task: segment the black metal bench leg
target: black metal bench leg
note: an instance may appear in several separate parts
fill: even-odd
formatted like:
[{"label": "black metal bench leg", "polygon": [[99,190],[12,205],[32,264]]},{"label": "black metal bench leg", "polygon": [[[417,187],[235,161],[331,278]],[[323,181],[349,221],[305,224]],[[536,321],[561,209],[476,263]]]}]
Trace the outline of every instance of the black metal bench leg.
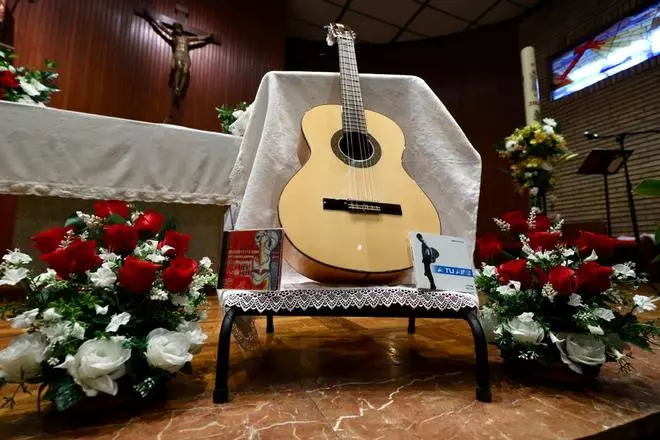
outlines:
[{"label": "black metal bench leg", "polygon": [[478,319],[477,310],[475,309],[468,312],[465,318],[469,324],[472,331],[475,345],[476,365],[476,399],[482,402],[492,402],[490,386],[487,343],[484,332]]},{"label": "black metal bench leg", "polygon": [[218,341],[218,349],[216,369],[216,374],[215,387],[213,393],[213,403],[224,403],[228,401],[229,397],[228,380],[230,345],[232,328],[236,315],[236,311],[232,309],[228,309],[225,313]]},{"label": "black metal bench leg", "polygon": [[274,333],[274,331],[273,314],[267,314],[266,317],[267,322],[266,325],[266,331],[269,335],[270,334]]},{"label": "black metal bench leg", "polygon": [[415,332],[415,322],[416,320],[415,316],[410,316],[408,322],[408,330],[407,330],[409,334],[414,334]]}]

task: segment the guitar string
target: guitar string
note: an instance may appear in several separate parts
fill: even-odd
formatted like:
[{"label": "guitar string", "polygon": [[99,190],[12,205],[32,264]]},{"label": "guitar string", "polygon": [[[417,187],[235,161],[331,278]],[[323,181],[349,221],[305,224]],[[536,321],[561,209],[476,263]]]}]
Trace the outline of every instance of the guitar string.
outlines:
[{"label": "guitar string", "polygon": [[[361,156],[363,161],[368,161],[367,166],[359,170],[362,177],[365,194],[365,200],[375,201],[375,183],[372,168],[368,166],[371,161],[371,155],[367,157],[369,150],[366,120],[361,94],[354,43],[351,41],[349,45],[349,54],[351,71],[355,79],[355,90],[351,89],[356,106],[355,110],[357,114],[357,122],[359,129],[358,139]],[[363,128],[364,133],[360,132]]]},{"label": "guitar string", "polygon": [[[349,89],[350,81],[350,65],[347,54],[347,44],[349,37],[342,36],[340,40],[342,49],[342,59],[344,67],[343,89],[344,97],[344,104],[342,109],[345,116],[345,120],[344,135],[346,138],[347,149],[349,154],[349,158],[353,159],[355,156],[355,147],[352,133],[351,96]],[[360,199],[359,189],[360,190],[358,171],[353,166],[349,165],[350,174],[352,178],[351,188],[352,196],[352,200],[356,201]]]},{"label": "guitar string", "polygon": [[[353,151],[350,133],[348,106],[347,88],[346,79],[347,79],[345,54],[345,49],[343,41],[343,36],[339,35],[337,39],[338,41],[338,49],[340,64],[340,79],[342,95],[342,107],[341,105],[342,117],[343,135],[345,139],[347,151],[349,158],[353,156]],[[349,166],[349,200],[356,200],[356,195],[355,193],[357,184],[353,167]]]},{"label": "guitar string", "polygon": [[[356,93],[354,89],[356,83],[355,78],[354,61],[352,55],[352,49],[353,47],[352,40],[348,39],[347,42],[347,51],[349,78],[349,86],[348,91],[351,103],[351,108],[350,117],[353,121],[352,124],[357,136],[357,143],[360,160],[364,158],[365,152],[362,140],[362,130]],[[356,171],[361,179],[361,183],[358,188],[358,195],[361,200],[368,200],[368,188],[365,176],[364,169],[358,168]],[[359,193],[361,188],[364,194],[360,195]]]}]

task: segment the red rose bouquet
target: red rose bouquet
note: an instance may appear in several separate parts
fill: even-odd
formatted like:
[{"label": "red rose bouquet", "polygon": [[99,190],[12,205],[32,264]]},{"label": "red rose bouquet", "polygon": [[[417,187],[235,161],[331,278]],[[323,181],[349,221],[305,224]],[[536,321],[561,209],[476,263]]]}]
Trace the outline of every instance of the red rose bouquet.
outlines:
[{"label": "red rose bouquet", "polygon": [[[104,394],[116,395],[121,388],[144,398],[189,363],[206,339],[198,323],[205,317],[206,288],[217,283],[208,258],[198,261],[185,256],[191,237],[171,229],[161,214],[151,211],[140,212],[121,200],[95,203],[94,214],[78,213],[68,219],[63,227],[55,227],[38,233],[32,238],[41,260],[49,266],[45,273],[33,274],[28,267],[32,257],[17,250],[8,252],[0,261],[0,285],[21,285],[26,293],[24,302],[3,308],[11,313],[12,327],[27,330],[0,353],[0,386],[14,382],[20,391],[28,382],[39,382],[46,391],[44,398],[52,401],[56,410],[64,410],[88,397]],[[5,398],[11,406],[13,398]]]},{"label": "red rose bouquet", "polygon": [[504,253],[493,255],[500,248],[490,240],[479,253],[501,264],[494,266],[483,263],[476,280],[477,287],[486,294],[486,302],[480,311],[480,320],[489,341],[497,345],[504,358],[543,362],[563,361],[572,370],[580,374],[597,372],[601,365],[609,361],[617,361],[625,369],[629,368],[629,351],[631,344],[650,351],[653,338],[660,334],[660,330],[653,321],[642,322],[638,317],[641,312],[655,310],[657,299],[634,293],[644,280],[637,277],[634,263],[617,264],[613,266],[599,265],[599,251],[610,252],[610,245],[585,235],[573,246],[562,241],[560,221],[552,225],[543,218],[539,223],[533,210],[524,226],[516,216],[509,218],[516,223],[512,225],[503,219],[495,219],[502,230],[518,230],[522,249],[520,258],[511,258]]}]

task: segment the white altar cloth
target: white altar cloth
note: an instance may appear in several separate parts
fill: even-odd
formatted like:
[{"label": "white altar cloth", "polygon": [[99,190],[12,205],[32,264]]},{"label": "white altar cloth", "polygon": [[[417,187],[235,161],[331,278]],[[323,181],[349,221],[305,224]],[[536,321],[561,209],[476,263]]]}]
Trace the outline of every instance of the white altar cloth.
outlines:
[{"label": "white altar cloth", "polygon": [[[444,234],[463,237],[472,251],[475,241],[481,172],[481,159],[447,109],[424,81],[418,77],[408,76],[366,74],[360,76],[365,108],[384,114],[400,124],[407,142],[403,158],[404,167],[431,199],[440,214]],[[230,178],[234,200],[242,200],[236,223],[236,229],[248,229],[278,227],[277,206],[280,193],[290,178],[300,167],[296,152],[301,133],[300,124],[304,112],[317,105],[340,103],[339,74],[303,72],[270,72],[264,76],[259,87],[240,151]],[[284,264],[282,282],[283,288],[312,287],[309,281]]]},{"label": "white altar cloth", "polygon": [[0,193],[6,194],[68,197],[87,199],[121,199],[129,201],[160,202],[210,205],[224,205],[230,203],[229,175],[239,150],[241,137],[209,132],[170,125],[149,123],[0,101]]}]

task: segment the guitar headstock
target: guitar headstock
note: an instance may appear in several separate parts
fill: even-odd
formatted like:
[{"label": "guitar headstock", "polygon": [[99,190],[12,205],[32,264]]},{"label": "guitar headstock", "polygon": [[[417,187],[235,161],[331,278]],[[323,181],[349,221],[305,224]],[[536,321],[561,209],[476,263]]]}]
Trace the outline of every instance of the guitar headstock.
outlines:
[{"label": "guitar headstock", "polygon": [[353,40],[356,38],[356,33],[349,27],[339,23],[330,23],[329,25],[324,27],[328,30],[327,31],[326,41],[329,46],[333,46],[339,38],[343,38]]}]

